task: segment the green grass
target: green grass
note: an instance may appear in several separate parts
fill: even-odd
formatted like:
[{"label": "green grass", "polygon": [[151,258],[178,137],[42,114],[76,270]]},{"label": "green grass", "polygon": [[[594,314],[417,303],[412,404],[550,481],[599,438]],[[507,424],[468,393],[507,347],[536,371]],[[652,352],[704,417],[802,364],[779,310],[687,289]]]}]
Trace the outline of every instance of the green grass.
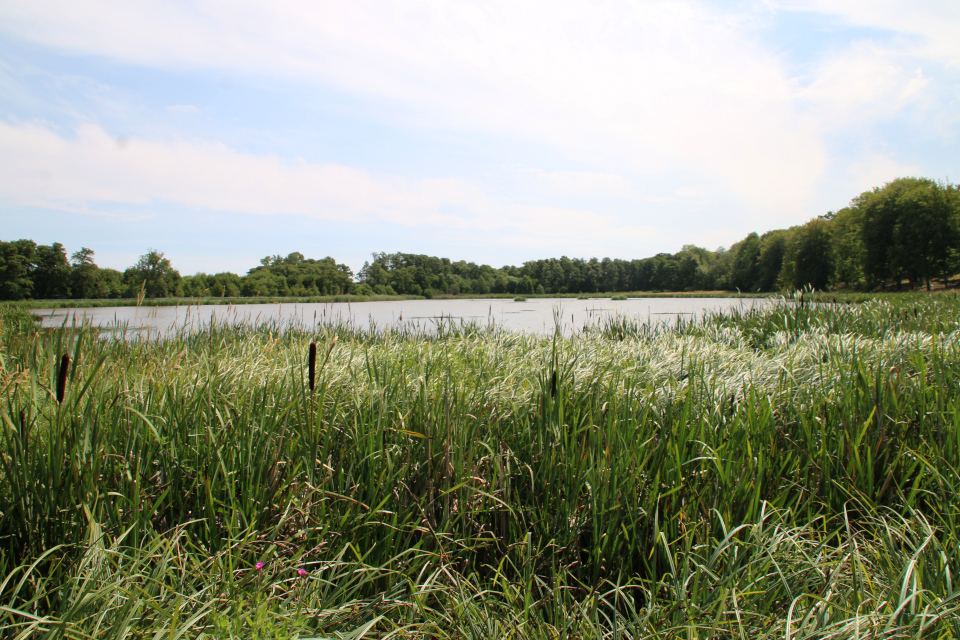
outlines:
[{"label": "green grass", "polygon": [[[960,628],[955,580],[960,539],[960,300],[944,295],[866,300],[859,304],[790,304],[650,327],[623,317],[570,338],[517,334],[486,327],[449,323],[428,334],[411,328],[224,326],[160,341],[97,340],[92,329],[37,331],[22,312],[3,306],[0,360],[0,636],[111,638],[117,637],[682,638],[958,637]],[[65,352],[72,362],[63,405],[54,399],[58,362]],[[309,342],[319,344],[317,386],[309,392],[306,361]]]}]

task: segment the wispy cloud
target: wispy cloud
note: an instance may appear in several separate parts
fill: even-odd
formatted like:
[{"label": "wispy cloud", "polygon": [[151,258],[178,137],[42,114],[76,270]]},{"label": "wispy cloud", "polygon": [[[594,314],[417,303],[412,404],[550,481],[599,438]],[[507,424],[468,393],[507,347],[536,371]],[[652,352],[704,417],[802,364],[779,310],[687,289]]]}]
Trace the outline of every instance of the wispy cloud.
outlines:
[{"label": "wispy cloud", "polygon": [[358,169],[340,165],[282,161],[274,156],[243,153],[217,143],[199,140],[164,141],[112,137],[95,125],[83,125],[73,137],[64,137],[43,126],[0,124],[0,144],[6,151],[0,155],[0,198],[11,205],[54,208],[83,214],[100,212],[99,204],[143,205],[166,202],[190,208],[264,215],[295,214],[331,221],[384,222],[398,225],[468,231],[473,230],[527,238],[536,235],[540,242],[597,242],[608,234],[650,233],[649,228],[631,229],[613,218],[582,209],[518,204],[488,196],[477,186],[455,179],[407,180],[389,176],[375,176]]},{"label": "wispy cloud", "polygon": [[580,2],[385,3],[369,1],[318,3],[290,0],[261,7],[208,0],[188,6],[159,2],[130,3],[102,0],[86,3],[9,2],[0,11],[6,33],[58,49],[168,68],[210,68],[304,79],[391,102],[419,122],[433,126],[466,127],[553,145],[571,158],[618,172],[641,173],[696,172],[738,194],[753,206],[797,211],[828,162],[818,125],[796,108],[793,86],[777,62],[738,21],[702,2],[684,1],[634,3],[608,0],[586,10]]},{"label": "wispy cloud", "polygon": [[931,83],[920,67],[912,66],[900,56],[873,42],[855,43],[848,49],[825,60],[820,67],[814,81],[799,91],[799,97],[812,105],[824,127],[834,130],[868,126],[880,120],[892,117],[905,106],[922,98],[923,91]]},{"label": "wispy cloud", "polygon": [[[10,0],[0,4],[0,34],[52,50],[174,72],[213,70],[244,81],[256,76],[359,96],[373,118],[407,130],[445,129],[497,140],[502,145],[532,143],[557,161],[551,169],[523,160],[521,196],[483,183],[477,174],[438,178],[427,170],[406,179],[350,161],[322,163],[238,149],[238,145],[176,133],[176,127],[215,116],[215,109],[197,111],[191,96],[171,98],[169,128],[135,127],[118,139],[107,125],[83,124],[67,136],[65,125],[0,125],[0,196],[8,201],[80,209],[105,202],[137,205],[168,200],[190,208],[265,214],[284,212],[330,220],[383,221],[412,228],[442,229],[461,234],[493,232],[498,243],[528,247],[580,246],[601,255],[614,239],[622,245],[690,240],[729,244],[736,215],[761,229],[798,223],[916,165],[897,156],[874,131],[912,108],[946,137],[960,124],[956,109],[947,109],[956,85],[943,82],[936,72],[960,67],[960,4],[922,0],[909,6],[894,0],[768,0],[743,10],[703,0],[600,0],[589,5],[574,0],[419,2],[278,0],[268,3],[199,0],[193,3],[109,0]],[[761,35],[768,16],[778,12],[812,12],[890,33],[886,39],[853,38],[806,61],[802,78]],[[601,214],[598,207],[536,206],[536,202],[562,202],[563,195],[580,204],[592,196],[624,198],[639,204],[631,217]],[[643,205],[670,205],[655,222],[644,216]],[[704,222],[706,206],[717,208],[692,236],[685,236],[695,215]],[[269,132],[276,122],[242,123]],[[81,113],[71,123],[104,121]],[[671,185],[651,195],[649,184]],[[835,139],[863,135],[853,144]]]},{"label": "wispy cloud", "polygon": [[642,199],[643,195],[634,182],[622,175],[610,173],[587,171],[547,171],[539,168],[523,167],[519,169],[521,175],[529,179],[537,190],[552,194],[613,196],[634,199]]},{"label": "wispy cloud", "polygon": [[786,10],[813,12],[840,17],[849,24],[873,27],[886,30],[892,35],[900,34],[893,46],[899,51],[930,60],[941,61],[955,68],[960,66],[960,40],[957,36],[960,31],[960,4],[949,0],[918,0],[908,3],[897,0],[847,0],[840,2],[833,0],[769,0],[771,5]]}]

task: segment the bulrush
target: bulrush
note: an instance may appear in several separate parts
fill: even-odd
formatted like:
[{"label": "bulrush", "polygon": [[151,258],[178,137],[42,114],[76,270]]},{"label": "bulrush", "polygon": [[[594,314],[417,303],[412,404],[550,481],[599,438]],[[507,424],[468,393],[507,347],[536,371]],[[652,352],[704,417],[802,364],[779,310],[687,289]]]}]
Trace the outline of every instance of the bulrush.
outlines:
[{"label": "bulrush", "polygon": [[70,361],[69,355],[64,354],[61,359],[58,375],[56,391],[57,402],[62,403],[65,393],[67,379],[67,375]]},{"label": "bulrush", "polygon": [[[317,353],[317,346],[315,342],[311,342],[309,349],[308,365],[309,385],[310,392],[313,392],[315,388],[316,377],[317,373],[316,363]],[[331,343],[324,360],[320,368],[320,372],[323,371],[338,340],[338,336],[334,336]]]}]

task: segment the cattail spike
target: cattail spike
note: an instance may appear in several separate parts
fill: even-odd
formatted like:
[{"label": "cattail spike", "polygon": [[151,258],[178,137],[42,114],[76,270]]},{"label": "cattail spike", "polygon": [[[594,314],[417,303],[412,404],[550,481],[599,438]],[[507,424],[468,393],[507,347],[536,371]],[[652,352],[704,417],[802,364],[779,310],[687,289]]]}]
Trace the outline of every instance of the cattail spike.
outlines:
[{"label": "cattail spike", "polygon": [[309,388],[311,392],[314,391],[315,385],[316,365],[317,343],[311,342],[309,348]]},{"label": "cattail spike", "polygon": [[70,359],[69,355],[65,354],[62,357],[58,374],[56,393],[58,403],[62,403],[65,394],[68,370],[69,368]]}]

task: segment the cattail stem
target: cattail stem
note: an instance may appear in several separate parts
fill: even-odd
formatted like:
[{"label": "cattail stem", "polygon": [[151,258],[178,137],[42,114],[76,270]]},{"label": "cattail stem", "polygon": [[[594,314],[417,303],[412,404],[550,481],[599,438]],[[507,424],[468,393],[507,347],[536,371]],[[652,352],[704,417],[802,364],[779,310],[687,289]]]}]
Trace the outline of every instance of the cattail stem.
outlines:
[{"label": "cattail stem", "polygon": [[62,403],[65,394],[68,370],[69,369],[70,359],[69,355],[64,354],[61,359],[60,367],[58,373],[56,393],[58,403]]},{"label": "cattail stem", "polygon": [[309,347],[309,388],[312,393],[315,387],[316,365],[317,346],[316,343],[312,342]]}]

